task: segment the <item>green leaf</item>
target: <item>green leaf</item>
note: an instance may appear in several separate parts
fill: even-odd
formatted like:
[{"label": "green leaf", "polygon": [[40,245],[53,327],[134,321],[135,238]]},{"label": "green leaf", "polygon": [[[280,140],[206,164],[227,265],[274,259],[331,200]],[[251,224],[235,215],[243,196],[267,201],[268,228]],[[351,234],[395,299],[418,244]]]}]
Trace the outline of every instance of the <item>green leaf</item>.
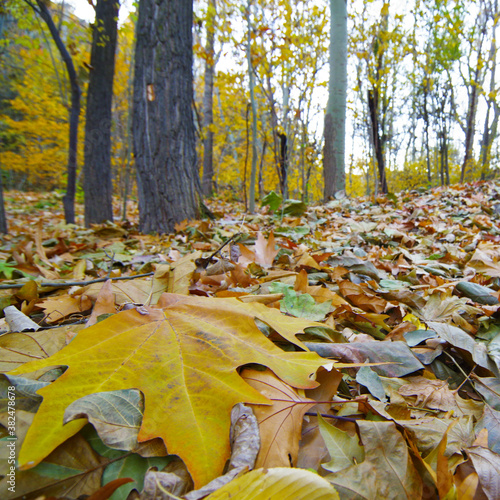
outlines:
[{"label": "green leaf", "polygon": [[331,309],[331,304],[327,301],[320,304],[317,304],[312,296],[308,294],[298,294],[294,289],[285,289],[284,292],[285,295],[281,302],[281,312],[289,314],[298,318],[303,318],[315,321],[322,321]]},{"label": "green leaf", "polygon": [[391,280],[383,279],[379,281],[379,286],[385,289],[390,290],[399,290],[404,289],[404,288],[409,286],[409,283],[397,280]]},{"label": "green leaf", "polygon": [[331,472],[336,472],[356,464],[364,461],[364,448],[359,443],[357,435],[352,436],[328,423],[319,413],[318,418],[319,429],[331,458],[329,462],[321,465],[323,468]]},{"label": "green leaf", "polygon": [[262,199],[261,206],[269,206],[270,210],[275,211],[279,208],[282,203],[283,199],[282,196],[273,191],[269,193]]},{"label": "green leaf", "polygon": [[144,483],[144,477],[148,469],[155,466],[160,471],[171,461],[171,457],[165,457],[145,458],[136,454],[132,454],[107,466],[103,474],[102,483],[106,484],[116,479],[123,478],[132,478],[135,482],[125,484],[109,497],[109,500],[126,500],[129,494],[133,489],[142,490]]},{"label": "green leaf", "polygon": [[288,199],[290,200],[286,200],[285,205],[283,211],[284,215],[291,216],[299,216],[303,215],[307,208],[307,204],[299,200]]},{"label": "green leaf", "polygon": [[403,335],[407,343],[410,347],[413,347],[428,339],[432,338],[436,338],[437,336],[435,332],[431,330],[416,330],[409,332],[403,334]]},{"label": "green leaf", "polygon": [[360,384],[366,387],[373,396],[381,401],[386,401],[386,396],[384,388],[382,383],[378,374],[369,367],[365,366],[359,369],[356,377],[356,381]]},{"label": "green leaf", "polygon": [[492,295],[493,290],[481,285],[474,283],[464,281],[457,283],[455,288],[459,291],[465,296],[471,299],[475,302],[479,304],[488,305],[494,305],[499,303],[498,299]]}]

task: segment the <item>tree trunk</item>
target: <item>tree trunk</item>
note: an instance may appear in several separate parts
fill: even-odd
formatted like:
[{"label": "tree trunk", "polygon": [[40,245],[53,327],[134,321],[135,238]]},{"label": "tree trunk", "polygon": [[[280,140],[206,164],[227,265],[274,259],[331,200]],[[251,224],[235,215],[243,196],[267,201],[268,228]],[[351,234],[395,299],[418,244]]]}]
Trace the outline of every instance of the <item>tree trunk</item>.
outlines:
[{"label": "tree trunk", "polygon": [[[484,63],[482,52],[483,43],[486,32],[486,19],[482,25],[479,34],[477,53],[477,61],[474,73],[469,84],[471,88],[469,92],[469,101],[466,119],[465,138],[465,149],[464,158],[461,170],[461,175],[460,182],[462,183],[467,180],[472,180],[471,170],[473,165],[473,148],[475,132],[478,95],[480,91],[484,77],[483,67]],[[487,16],[483,16],[485,20]]]},{"label": "tree trunk", "polygon": [[94,23],[90,66],[91,66],[87,99],[85,134],[84,189],[85,199],[85,224],[88,228],[91,224],[113,220],[112,197],[111,148],[111,131],[113,84],[119,3],[115,0],[98,0],[96,7],[96,18]]},{"label": "tree trunk", "polygon": [[196,163],[195,134],[192,108],[193,92],[192,65],[193,61],[192,42],[193,0],[140,0],[138,13],[134,84],[133,131],[139,202],[140,230],[147,233],[152,232],[164,233],[173,231],[175,224],[184,220],[196,218],[199,214],[199,194],[201,190]]},{"label": "tree trunk", "polygon": [[5,208],[3,194],[3,184],[2,173],[0,170],[0,233],[5,234],[7,234],[8,230],[7,221],[5,212]]},{"label": "tree trunk", "polygon": [[250,13],[252,2],[252,0],[248,0],[246,9],[247,31],[247,58],[249,78],[249,85],[251,105],[252,115],[252,155],[249,192],[249,210],[251,214],[255,211],[255,188],[257,169],[257,109],[255,95],[255,79],[251,54],[251,28]]},{"label": "tree trunk", "polygon": [[80,101],[81,93],[72,59],[61,39],[60,34],[54,23],[51,15],[46,5],[43,0],[36,0],[37,7],[29,1],[27,3],[40,15],[47,25],[55,43],[66,66],[71,88],[71,104],[69,122],[69,145],[67,171],[67,184],[66,193],[63,198],[66,223],[75,223],[75,217],[74,205],[76,190],[77,152],[79,115],[80,111]]},{"label": "tree trunk", "polygon": [[[481,160],[481,180],[485,180],[489,171],[491,156],[491,150],[492,144],[497,134],[498,122],[500,110],[495,98],[490,97],[496,95],[496,73],[497,55],[496,34],[497,22],[493,23],[492,35],[489,59],[491,65],[490,78],[489,94],[486,98],[487,104],[487,109],[484,121],[483,135],[481,141],[481,152],[480,156]],[[498,15],[498,2],[495,1],[492,14],[496,19]],[[493,121],[490,127],[490,114],[492,107],[494,114]]]},{"label": "tree trunk", "polygon": [[471,171],[473,156],[472,158],[473,149],[472,151],[475,132],[475,121],[477,106],[477,84],[473,81],[469,102],[466,124],[465,151],[464,158],[461,170],[460,182],[462,183],[466,180],[471,180]]},{"label": "tree trunk", "polygon": [[323,161],[324,179],[324,196],[325,200],[331,197],[338,191],[345,190],[345,129],[347,85],[347,4],[346,0],[330,0],[331,19],[330,38],[330,64],[329,95],[325,117],[324,132],[324,157]]},{"label": "tree trunk", "polygon": [[380,134],[380,128],[378,118],[378,96],[376,90],[369,90],[368,95],[368,100],[372,131],[373,145],[378,174],[380,191],[385,194],[389,193],[386,179],[384,155],[384,141]]},{"label": "tree trunk", "polygon": [[429,77],[426,73],[425,80],[426,80],[423,86],[423,109],[424,131],[425,146],[426,166],[428,186],[431,187],[432,183],[432,174],[430,156],[430,146],[429,135],[430,119],[428,109],[429,82]]},{"label": "tree trunk", "polygon": [[213,175],[214,175],[213,164],[213,140],[214,136],[212,128],[213,126],[213,95],[215,64],[214,39],[215,30],[216,0],[210,0],[208,6],[207,18],[206,22],[207,26],[206,56],[205,63],[204,93],[203,100],[203,164],[202,187],[203,195],[208,197],[212,195],[214,190]]}]

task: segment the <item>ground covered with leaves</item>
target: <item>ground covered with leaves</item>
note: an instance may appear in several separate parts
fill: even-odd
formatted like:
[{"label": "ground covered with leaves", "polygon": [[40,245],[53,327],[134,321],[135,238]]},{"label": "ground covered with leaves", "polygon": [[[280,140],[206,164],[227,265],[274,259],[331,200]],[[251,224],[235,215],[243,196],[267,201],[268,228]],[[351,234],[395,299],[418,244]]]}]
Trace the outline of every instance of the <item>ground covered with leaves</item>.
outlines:
[{"label": "ground covered with leaves", "polygon": [[489,182],[366,199],[342,198],[311,207],[270,194],[256,214],[245,214],[242,207],[215,200],[209,205],[215,219],[181,222],[172,235],[144,235],[137,232],[136,209],[129,205],[129,221],[87,228],[64,225],[59,194],[10,193],[6,195],[10,234],[1,238],[0,301],[6,317],[0,321],[0,412],[0,497],[123,499],[183,498],[236,499],[496,499],[500,498],[500,183]]}]

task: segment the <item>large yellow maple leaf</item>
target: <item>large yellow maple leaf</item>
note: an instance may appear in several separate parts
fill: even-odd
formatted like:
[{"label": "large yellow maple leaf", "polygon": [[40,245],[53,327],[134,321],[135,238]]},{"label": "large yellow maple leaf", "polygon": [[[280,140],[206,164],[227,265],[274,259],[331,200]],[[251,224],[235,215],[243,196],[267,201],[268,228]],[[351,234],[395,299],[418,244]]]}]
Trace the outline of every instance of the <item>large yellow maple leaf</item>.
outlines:
[{"label": "large yellow maple leaf", "polygon": [[51,357],[27,363],[9,373],[21,374],[52,366],[69,366],[64,374],[51,384],[38,391],[43,400],[20,451],[19,460],[21,468],[29,468],[37,464],[59,445],[82,428],[88,420],[80,419],[63,424],[65,409],[75,400],[94,393],[134,388],[142,391],[145,399],[145,410],[138,439],[142,442],[158,437],[163,439],[170,454],[176,454],[183,459],[192,475],[197,487],[220,475],[229,453],[229,433],[231,408],[238,402],[270,404],[269,400],[247,384],[236,371],[238,367],[250,363],[265,365],[290,386],[310,389],[318,384],[313,380],[317,369],[324,361],[314,352],[284,352],[267,339],[256,326],[254,318],[259,318],[292,343],[304,347],[295,336],[309,326],[322,326],[310,321],[289,317],[258,303],[243,303],[234,298],[222,299],[164,294],[156,308],[143,308],[121,312],[79,333],[70,344]]}]

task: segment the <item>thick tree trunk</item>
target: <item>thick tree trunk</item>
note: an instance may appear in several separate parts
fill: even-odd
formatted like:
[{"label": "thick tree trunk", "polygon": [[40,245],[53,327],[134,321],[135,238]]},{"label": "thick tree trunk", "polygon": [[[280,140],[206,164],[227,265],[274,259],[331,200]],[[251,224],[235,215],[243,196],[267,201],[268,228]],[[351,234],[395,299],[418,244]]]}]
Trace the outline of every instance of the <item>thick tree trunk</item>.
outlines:
[{"label": "thick tree trunk", "polygon": [[213,95],[215,64],[214,39],[215,29],[216,5],[215,0],[210,0],[208,5],[207,26],[206,56],[205,63],[204,93],[203,98],[203,162],[202,191],[204,196],[212,196],[214,189],[213,177],[214,173],[213,166],[213,140],[214,136],[212,128],[213,126]]},{"label": "thick tree trunk", "polygon": [[84,191],[85,197],[85,225],[113,220],[112,197],[111,150],[111,129],[113,85],[119,4],[118,0],[98,0],[96,7],[96,17],[93,29],[89,85],[88,90],[86,114],[85,134]]},{"label": "thick tree trunk", "polygon": [[36,0],[37,7],[29,1],[26,2],[40,15],[47,25],[55,43],[66,66],[71,88],[71,104],[69,122],[69,144],[67,174],[67,186],[66,193],[63,198],[66,223],[75,223],[75,218],[74,204],[76,189],[77,154],[78,132],[78,128],[80,109],[80,101],[81,93],[72,59],[64,44],[61,39],[60,34],[54,23],[51,15],[46,5],[43,0]]},{"label": "thick tree trunk", "polygon": [[196,162],[195,133],[192,109],[193,89],[192,62],[192,34],[193,0],[140,0],[137,27],[137,37],[135,57],[133,131],[139,202],[140,228],[143,232],[153,232],[164,233],[173,231],[176,223],[186,219],[196,218],[199,214],[199,198],[200,186]]},{"label": "thick tree trunk", "polygon": [[345,190],[345,129],[347,85],[347,9],[346,0],[330,0],[331,18],[330,41],[330,64],[329,95],[325,117],[324,132],[324,157],[323,161],[324,181],[324,197],[326,201],[337,192]]}]

